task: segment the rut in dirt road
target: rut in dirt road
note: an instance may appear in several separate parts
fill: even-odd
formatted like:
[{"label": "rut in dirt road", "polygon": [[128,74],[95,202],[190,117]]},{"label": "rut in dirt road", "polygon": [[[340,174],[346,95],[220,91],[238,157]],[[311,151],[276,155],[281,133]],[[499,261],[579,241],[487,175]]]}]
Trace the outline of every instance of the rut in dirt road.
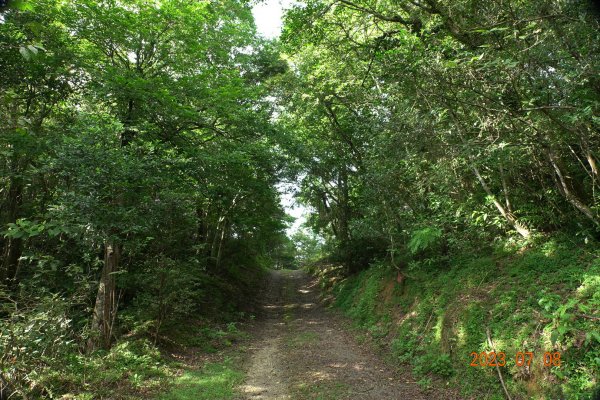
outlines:
[{"label": "rut in dirt road", "polygon": [[408,374],[399,374],[393,371],[374,355],[359,346],[343,328],[343,319],[319,304],[318,287],[309,275],[301,271],[272,271],[263,306],[264,313],[258,322],[254,332],[255,340],[247,367],[247,378],[241,390],[245,399],[370,399],[374,400],[397,399],[451,399],[458,398],[448,393],[440,394],[422,391]]}]

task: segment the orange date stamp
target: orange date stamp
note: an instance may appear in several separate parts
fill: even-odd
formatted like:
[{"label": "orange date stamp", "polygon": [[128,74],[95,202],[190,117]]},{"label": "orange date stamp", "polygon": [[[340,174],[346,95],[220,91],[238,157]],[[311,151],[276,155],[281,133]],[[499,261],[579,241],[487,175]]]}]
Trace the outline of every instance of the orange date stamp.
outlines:
[{"label": "orange date stamp", "polygon": [[[479,353],[475,352],[470,353],[471,360],[470,367],[504,367],[507,363],[507,355],[503,352],[486,352],[484,351]],[[561,352],[545,352],[543,355],[542,362],[544,367],[561,367]],[[532,363],[534,359],[534,352],[517,352],[514,357],[515,365],[519,367],[525,366],[529,367]]]}]

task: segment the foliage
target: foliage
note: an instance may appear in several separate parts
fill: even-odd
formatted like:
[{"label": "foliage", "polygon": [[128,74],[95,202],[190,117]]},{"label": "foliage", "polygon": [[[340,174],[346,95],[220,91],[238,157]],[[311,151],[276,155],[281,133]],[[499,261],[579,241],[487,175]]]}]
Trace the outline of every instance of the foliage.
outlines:
[{"label": "foliage", "polygon": [[585,398],[597,383],[595,333],[598,314],[595,297],[582,288],[594,285],[598,272],[591,259],[600,236],[598,112],[600,101],[597,72],[600,68],[597,13],[588,2],[552,1],[490,2],[430,0],[423,1],[309,0],[286,12],[281,49],[292,68],[275,78],[281,115],[277,123],[290,138],[283,144],[299,165],[300,199],[310,211],[307,224],[324,239],[322,254],[327,261],[346,266],[346,279],[339,275],[334,285],[338,304],[372,337],[390,345],[397,361],[410,362],[425,386],[431,385],[429,374],[442,375],[463,388],[498,388],[494,369],[463,368],[464,358],[472,351],[488,350],[485,326],[489,326],[494,342],[510,354],[527,347],[542,351],[559,349],[571,358],[568,367],[523,371],[509,363],[509,390],[536,398]]},{"label": "foliage", "polygon": [[439,241],[442,236],[442,231],[437,228],[431,228],[429,227],[414,231],[407,245],[407,249],[414,255],[420,251],[425,250],[429,248],[437,242]]},{"label": "foliage", "polygon": [[[335,304],[347,313],[371,339],[388,349],[396,363],[411,364],[418,379],[444,379],[461,389],[465,395],[497,393],[498,397],[503,397],[494,368],[469,367],[471,352],[502,351],[507,354],[507,366],[502,371],[510,392],[516,396],[526,395],[530,397],[587,399],[595,391],[600,366],[595,359],[600,355],[596,321],[592,318],[599,312],[598,294],[599,258],[595,246],[573,248],[568,238],[547,238],[542,243],[526,250],[506,250],[505,246],[497,246],[493,257],[481,257],[475,250],[455,256],[449,270],[441,267],[437,273],[430,271],[418,271],[402,285],[398,285],[389,266],[375,264],[365,271],[334,284]],[[560,368],[543,368],[543,353],[559,351],[564,362]],[[534,359],[531,368],[517,367],[514,357],[518,351],[533,351]],[[485,328],[489,328],[495,348],[490,348]],[[491,273],[490,266],[502,266]]]},{"label": "foliage", "polygon": [[226,359],[223,363],[207,363],[201,370],[195,371],[187,371],[176,379],[177,388],[161,397],[160,400],[182,400],[192,398],[196,399],[219,400],[233,399],[235,394],[234,389],[243,379],[243,374],[233,366],[230,359]]},{"label": "foliage", "polygon": [[517,4],[462,1],[387,2],[311,0],[288,11],[281,46],[293,68],[277,80],[282,115],[277,122],[284,130],[294,132],[286,146],[300,166],[301,188],[299,199],[311,208],[309,223],[336,250],[328,254],[343,261],[353,272],[364,268],[374,260],[386,258],[400,270],[407,265],[401,254],[420,251],[438,238],[444,254],[475,240],[486,247],[495,237],[517,234],[530,238],[537,233],[570,232],[585,240],[599,237],[598,158],[599,139],[597,125],[599,99],[596,72],[599,67],[596,13],[583,2],[525,1]]},{"label": "foliage", "polygon": [[[285,217],[276,187],[284,172],[282,156],[273,149],[279,133],[271,126],[273,107],[266,99],[268,78],[285,70],[273,46],[256,37],[249,3],[229,0],[206,3],[176,0],[76,1],[41,0],[17,2],[1,9],[0,32],[0,228],[0,282],[1,376],[11,391],[24,398],[56,398],[69,393],[96,398],[116,395],[107,385],[108,381],[132,393],[152,383],[164,363],[154,345],[171,346],[174,327],[183,321],[228,322],[239,319],[241,311],[251,312],[251,300],[262,279],[264,268],[286,258],[289,264],[294,256],[285,233]],[[72,371],[95,366],[100,370],[96,381],[85,372],[83,381]],[[209,334],[197,341],[198,347],[211,347]]]},{"label": "foliage", "polygon": [[322,250],[323,244],[318,236],[305,229],[303,230],[299,230],[294,233],[291,238],[297,251],[296,258],[300,266],[307,267],[323,257],[323,252]]},{"label": "foliage", "polygon": [[[511,351],[530,342],[539,348],[559,349],[576,361],[561,369],[523,373],[510,364],[513,390],[532,374],[556,385],[565,396],[581,397],[596,383],[598,338],[591,326],[598,313],[597,263],[590,266],[588,247],[600,238],[599,111],[599,47],[597,14],[583,2],[559,1],[480,2],[465,0],[384,1],[348,0],[308,0],[287,11],[281,40],[267,41],[256,37],[250,2],[234,0],[200,1],[168,0],[16,1],[0,9],[0,347],[0,377],[21,397],[56,397],[73,393],[90,398],[116,395],[99,382],[119,383],[134,391],[164,372],[154,345],[168,346],[183,321],[228,323],[252,311],[252,301],[267,267],[302,268],[321,259],[359,275],[338,286],[338,302],[376,338],[397,334],[394,347],[400,360],[415,358],[416,372],[489,383],[494,378],[485,372],[452,370],[458,357],[450,349],[485,348],[481,324],[488,324],[497,342]],[[287,218],[280,202],[280,183],[298,181],[298,200],[309,208],[308,231],[285,237]],[[392,276],[407,292],[385,295],[414,312],[394,333],[391,312],[385,312],[379,296],[381,281]],[[207,330],[198,342],[232,341],[236,332]],[[75,370],[95,365],[104,372],[97,380],[76,378]],[[477,292],[463,302],[459,291],[467,287]],[[503,321],[513,329],[510,335],[494,321]],[[130,377],[121,366],[130,364],[136,372]],[[226,382],[238,379],[225,368]]]}]

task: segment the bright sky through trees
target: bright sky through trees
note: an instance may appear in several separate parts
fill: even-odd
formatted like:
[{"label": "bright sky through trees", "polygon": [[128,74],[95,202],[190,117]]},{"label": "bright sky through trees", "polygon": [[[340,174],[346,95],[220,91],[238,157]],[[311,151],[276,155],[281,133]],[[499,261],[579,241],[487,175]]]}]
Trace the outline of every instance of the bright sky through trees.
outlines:
[{"label": "bright sky through trees", "polygon": [[271,39],[280,36],[282,24],[283,8],[291,2],[285,0],[266,0],[255,5],[252,11],[258,31],[263,37]]},{"label": "bright sky through trees", "polygon": [[[270,39],[276,38],[280,35],[282,26],[282,21],[284,9],[289,8],[293,2],[289,0],[267,0],[254,5],[252,12],[254,17],[257,30],[263,37]],[[299,229],[300,225],[305,221],[306,208],[300,204],[296,203],[293,198],[293,193],[289,193],[297,188],[290,184],[279,186],[279,190],[282,196],[282,204],[288,214],[293,216],[296,220],[288,230],[288,235],[292,234]]]}]

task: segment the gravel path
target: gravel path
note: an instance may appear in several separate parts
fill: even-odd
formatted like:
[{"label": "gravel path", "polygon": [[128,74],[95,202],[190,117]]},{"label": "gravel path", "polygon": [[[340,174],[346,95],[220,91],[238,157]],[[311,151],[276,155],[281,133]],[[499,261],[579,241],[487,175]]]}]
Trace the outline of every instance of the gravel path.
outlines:
[{"label": "gravel path", "polygon": [[425,392],[414,382],[409,374],[401,374],[392,370],[368,349],[359,346],[345,330],[343,318],[319,304],[319,289],[312,277],[301,271],[273,271],[264,298],[262,315],[258,319],[252,331],[254,337],[246,367],[247,379],[240,389],[245,399],[321,399],[325,400],[342,399],[378,400],[399,399],[455,399],[454,394]]}]

